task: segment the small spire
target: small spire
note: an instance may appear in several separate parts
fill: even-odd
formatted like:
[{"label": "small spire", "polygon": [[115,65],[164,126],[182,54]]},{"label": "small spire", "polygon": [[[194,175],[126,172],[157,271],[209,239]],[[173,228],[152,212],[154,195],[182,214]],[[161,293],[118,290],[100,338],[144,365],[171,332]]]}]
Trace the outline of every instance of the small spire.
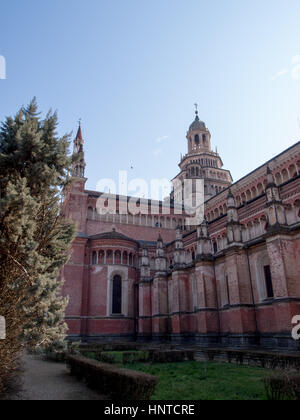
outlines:
[{"label": "small spire", "polygon": [[199,116],[198,113],[199,115],[198,108],[198,103],[196,103],[194,104],[195,108],[196,120],[199,120]]},{"label": "small spire", "polygon": [[81,141],[83,140],[81,126],[81,119],[79,119],[79,125],[76,137],[76,140],[81,140]]},{"label": "small spire", "polygon": [[234,198],[231,188],[230,187],[227,198]]},{"label": "small spire", "polygon": [[267,167],[267,187],[271,187],[276,186],[274,177],[269,165]]},{"label": "small spire", "polygon": [[194,104],[195,108],[195,114],[196,114],[194,122],[193,122],[189,128],[189,131],[206,130],[206,127],[204,122],[200,120],[199,116],[198,107],[198,103],[196,103]]},{"label": "small spire", "polygon": [[77,159],[75,163],[74,162],[73,170],[73,174],[75,177],[84,178],[86,163],[84,157],[84,141],[82,136],[81,123],[81,118],[79,121],[79,125],[76,137],[74,141],[73,155],[77,157]]}]

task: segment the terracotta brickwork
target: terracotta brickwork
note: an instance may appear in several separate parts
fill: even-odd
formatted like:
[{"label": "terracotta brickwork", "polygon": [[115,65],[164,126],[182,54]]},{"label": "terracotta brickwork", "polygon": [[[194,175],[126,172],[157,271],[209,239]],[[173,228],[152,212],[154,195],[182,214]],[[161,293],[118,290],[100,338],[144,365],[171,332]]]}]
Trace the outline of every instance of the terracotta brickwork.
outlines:
[{"label": "terracotta brickwork", "polygon": [[[97,202],[102,193],[85,190],[83,143],[81,129],[75,140],[74,152],[81,147],[79,166],[74,168],[75,182],[65,195],[63,210],[65,216],[77,223],[78,235],[73,244],[71,258],[60,274],[64,280],[63,294],[70,297],[66,316],[70,337],[86,340],[150,340],[198,343],[204,345],[244,346],[257,345],[275,348],[299,348],[299,343],[291,338],[292,318],[300,313],[300,142],[234,184],[229,171],[222,169],[223,164],[219,155],[211,151],[211,136],[197,115],[187,134],[188,152],[180,164],[181,173],[176,177],[205,179],[205,220],[198,226],[189,226],[183,215],[177,215],[173,206],[167,215],[163,210],[163,203],[158,203],[158,213],[151,214],[148,203],[142,204],[140,214],[134,216],[121,214],[119,209],[125,197],[117,197],[117,212],[101,216],[97,210]],[[172,201],[178,192],[175,188],[171,196]]]}]

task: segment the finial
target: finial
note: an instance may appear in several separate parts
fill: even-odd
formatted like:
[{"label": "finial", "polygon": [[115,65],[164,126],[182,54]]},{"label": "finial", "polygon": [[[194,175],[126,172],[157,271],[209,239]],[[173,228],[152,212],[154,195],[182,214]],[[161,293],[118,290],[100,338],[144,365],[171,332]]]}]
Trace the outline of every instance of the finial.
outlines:
[{"label": "finial", "polygon": [[195,108],[195,112],[198,117],[198,103],[196,103],[194,104]]},{"label": "finial", "polygon": [[79,126],[80,128],[81,126],[82,119],[80,118],[78,122]]},{"label": "finial", "polygon": [[234,198],[234,196],[232,192],[231,187],[228,192],[228,194],[227,198]]}]

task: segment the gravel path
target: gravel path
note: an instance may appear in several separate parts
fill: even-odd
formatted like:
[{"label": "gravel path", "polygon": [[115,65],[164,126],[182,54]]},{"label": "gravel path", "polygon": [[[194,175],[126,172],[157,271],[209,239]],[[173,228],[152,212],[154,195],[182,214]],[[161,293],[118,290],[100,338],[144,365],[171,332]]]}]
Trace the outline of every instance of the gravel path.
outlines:
[{"label": "gravel path", "polygon": [[16,396],[9,399],[18,400],[101,400],[105,399],[86,387],[84,383],[78,381],[70,375],[68,370],[65,364],[49,362],[35,356],[31,356],[25,355],[23,361],[24,370],[23,379],[23,390]]}]

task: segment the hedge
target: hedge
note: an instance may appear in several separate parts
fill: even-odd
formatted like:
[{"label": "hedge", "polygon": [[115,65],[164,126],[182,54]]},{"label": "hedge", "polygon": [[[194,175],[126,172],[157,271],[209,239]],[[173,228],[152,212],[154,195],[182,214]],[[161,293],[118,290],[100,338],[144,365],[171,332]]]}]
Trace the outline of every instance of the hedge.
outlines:
[{"label": "hedge", "polygon": [[125,342],[125,343],[94,343],[90,343],[86,345],[80,345],[79,349],[80,351],[89,352],[99,352],[120,351],[133,351],[140,350],[142,346],[136,343]]},{"label": "hedge", "polygon": [[81,350],[82,355],[88,358],[94,359],[103,363],[107,363],[111,364],[120,363],[126,364],[135,363],[170,363],[183,362],[186,360],[192,361],[195,360],[195,350],[163,350],[150,348],[150,349],[142,351],[107,352],[91,351]]},{"label": "hedge", "polygon": [[287,399],[300,401],[300,375],[293,375],[290,373],[283,372],[276,375],[272,375],[264,380],[265,387],[268,400],[278,401],[279,400],[283,400]]},{"label": "hedge", "polygon": [[183,362],[187,359],[191,361],[196,359],[195,358],[195,352],[193,351],[177,350],[165,350],[167,351],[150,350],[149,352],[149,356],[150,360],[154,363],[176,363]]},{"label": "hedge", "polygon": [[151,375],[140,372],[132,371],[125,369],[120,369],[114,366],[98,362],[94,360],[83,357],[75,356],[68,356],[66,361],[71,371],[71,374],[75,376],[80,380],[85,380],[88,386],[103,395],[111,397],[112,399],[127,400],[149,400],[154,391],[159,379]]},{"label": "hedge", "polygon": [[284,353],[277,354],[266,351],[248,350],[235,350],[223,348],[214,349],[206,348],[200,348],[197,352],[197,356],[204,356],[204,359],[210,361],[223,361],[231,363],[237,363],[243,365],[280,370],[293,370],[300,371],[300,355],[291,353],[284,354]]}]

